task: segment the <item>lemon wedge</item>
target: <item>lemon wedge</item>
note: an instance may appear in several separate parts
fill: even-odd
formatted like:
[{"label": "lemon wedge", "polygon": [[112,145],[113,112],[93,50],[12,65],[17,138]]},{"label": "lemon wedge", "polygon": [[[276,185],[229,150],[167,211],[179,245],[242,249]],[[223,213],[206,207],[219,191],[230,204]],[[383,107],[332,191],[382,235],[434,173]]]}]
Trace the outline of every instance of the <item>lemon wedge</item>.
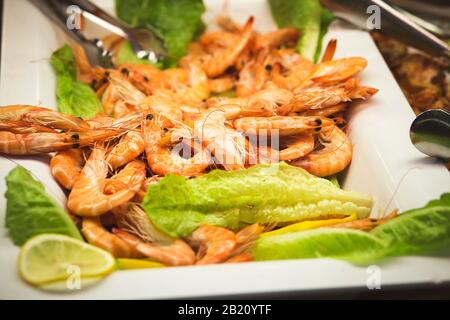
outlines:
[{"label": "lemon wedge", "polygon": [[124,270],[138,269],[155,268],[160,268],[165,267],[167,266],[163,264],[158,262],[146,260],[138,259],[134,259],[118,258],[117,262],[119,269]]}]

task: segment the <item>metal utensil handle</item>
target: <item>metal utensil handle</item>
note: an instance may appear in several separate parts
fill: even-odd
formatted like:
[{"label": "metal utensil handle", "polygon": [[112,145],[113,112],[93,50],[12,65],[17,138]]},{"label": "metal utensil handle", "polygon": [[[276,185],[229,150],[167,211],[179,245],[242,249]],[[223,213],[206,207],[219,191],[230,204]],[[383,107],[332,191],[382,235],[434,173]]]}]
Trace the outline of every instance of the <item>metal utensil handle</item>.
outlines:
[{"label": "metal utensil handle", "polygon": [[64,31],[71,37],[76,41],[80,43],[84,43],[88,41],[77,29],[72,29],[68,28],[67,23],[68,15],[67,11],[67,7],[62,1],[56,0],[30,0],[30,2],[36,6],[41,12],[49,18],[59,27]]},{"label": "metal utensil handle", "polygon": [[131,28],[126,24],[113,17],[103,10],[91,2],[87,0],[59,0],[67,6],[76,6],[80,9],[83,16],[89,20],[107,29],[112,32],[117,34],[125,38],[128,38],[128,32]]},{"label": "metal utensil handle", "polygon": [[443,56],[450,58],[450,47],[444,42],[409,19],[404,15],[387,4],[383,1],[379,0],[321,0],[321,3],[335,13],[339,17],[343,18],[364,29],[368,29],[367,22],[369,15],[367,11],[370,6],[375,6],[379,9],[379,13],[381,32],[396,38],[412,46],[434,55]]}]

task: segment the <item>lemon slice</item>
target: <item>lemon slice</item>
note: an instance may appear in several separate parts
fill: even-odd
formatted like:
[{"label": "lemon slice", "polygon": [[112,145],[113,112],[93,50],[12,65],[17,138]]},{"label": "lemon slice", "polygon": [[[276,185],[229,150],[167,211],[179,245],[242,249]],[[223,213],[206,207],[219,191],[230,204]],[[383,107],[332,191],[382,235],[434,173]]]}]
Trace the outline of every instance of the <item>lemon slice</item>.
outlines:
[{"label": "lemon slice", "polygon": [[165,267],[165,265],[161,263],[153,261],[138,259],[134,259],[118,258],[117,262],[119,269],[124,270],[137,269],[156,268],[160,268]]},{"label": "lemon slice", "polygon": [[67,236],[55,234],[43,234],[34,237],[28,240],[21,249],[19,257],[19,273],[24,280],[34,285],[40,286],[44,284],[66,280],[68,285],[79,282],[83,278],[93,278],[105,276],[115,270],[115,259],[110,253],[81,241]]}]

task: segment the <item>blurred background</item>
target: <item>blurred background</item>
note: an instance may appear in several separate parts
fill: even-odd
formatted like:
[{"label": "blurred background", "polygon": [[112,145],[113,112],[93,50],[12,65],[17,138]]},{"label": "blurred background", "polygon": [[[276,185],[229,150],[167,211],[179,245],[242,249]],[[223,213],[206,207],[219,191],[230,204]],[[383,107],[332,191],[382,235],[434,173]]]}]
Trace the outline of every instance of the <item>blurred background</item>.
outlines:
[{"label": "blurred background", "polygon": [[[449,61],[444,61],[431,57],[406,46],[402,43],[398,41],[374,32],[372,35],[385,59],[401,87],[415,113],[418,114],[428,109],[441,109],[450,110],[450,90]],[[414,21],[427,29],[442,39],[450,43],[450,0],[430,0],[426,1],[416,0],[390,0],[385,1],[400,8],[406,11]]]}]

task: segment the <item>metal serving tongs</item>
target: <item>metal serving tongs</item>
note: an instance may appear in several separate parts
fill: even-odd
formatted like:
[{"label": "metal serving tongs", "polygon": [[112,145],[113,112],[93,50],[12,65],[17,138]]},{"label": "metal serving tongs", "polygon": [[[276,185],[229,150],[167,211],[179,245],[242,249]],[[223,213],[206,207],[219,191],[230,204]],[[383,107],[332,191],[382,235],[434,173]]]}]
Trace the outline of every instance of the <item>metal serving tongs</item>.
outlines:
[{"label": "metal serving tongs", "polygon": [[151,29],[144,27],[133,28],[111,16],[101,9],[89,1],[85,0],[30,0],[42,13],[52,20],[72,38],[80,44],[84,49],[91,65],[109,68],[113,66],[111,59],[111,53],[105,49],[100,39],[88,39],[82,34],[82,30],[72,27],[69,28],[70,22],[75,11],[84,18],[128,40],[131,46],[139,58],[148,60],[155,63],[163,59],[167,54],[163,42]]},{"label": "metal serving tongs", "polygon": [[373,9],[379,10],[379,20],[380,32],[393,37],[411,46],[435,56],[442,57],[450,59],[450,47],[443,41],[414,22],[404,14],[389,5],[381,0],[320,0],[323,6],[330,10],[337,16],[352,23],[357,26],[364,29],[370,29],[367,22],[370,15],[374,13]]}]

